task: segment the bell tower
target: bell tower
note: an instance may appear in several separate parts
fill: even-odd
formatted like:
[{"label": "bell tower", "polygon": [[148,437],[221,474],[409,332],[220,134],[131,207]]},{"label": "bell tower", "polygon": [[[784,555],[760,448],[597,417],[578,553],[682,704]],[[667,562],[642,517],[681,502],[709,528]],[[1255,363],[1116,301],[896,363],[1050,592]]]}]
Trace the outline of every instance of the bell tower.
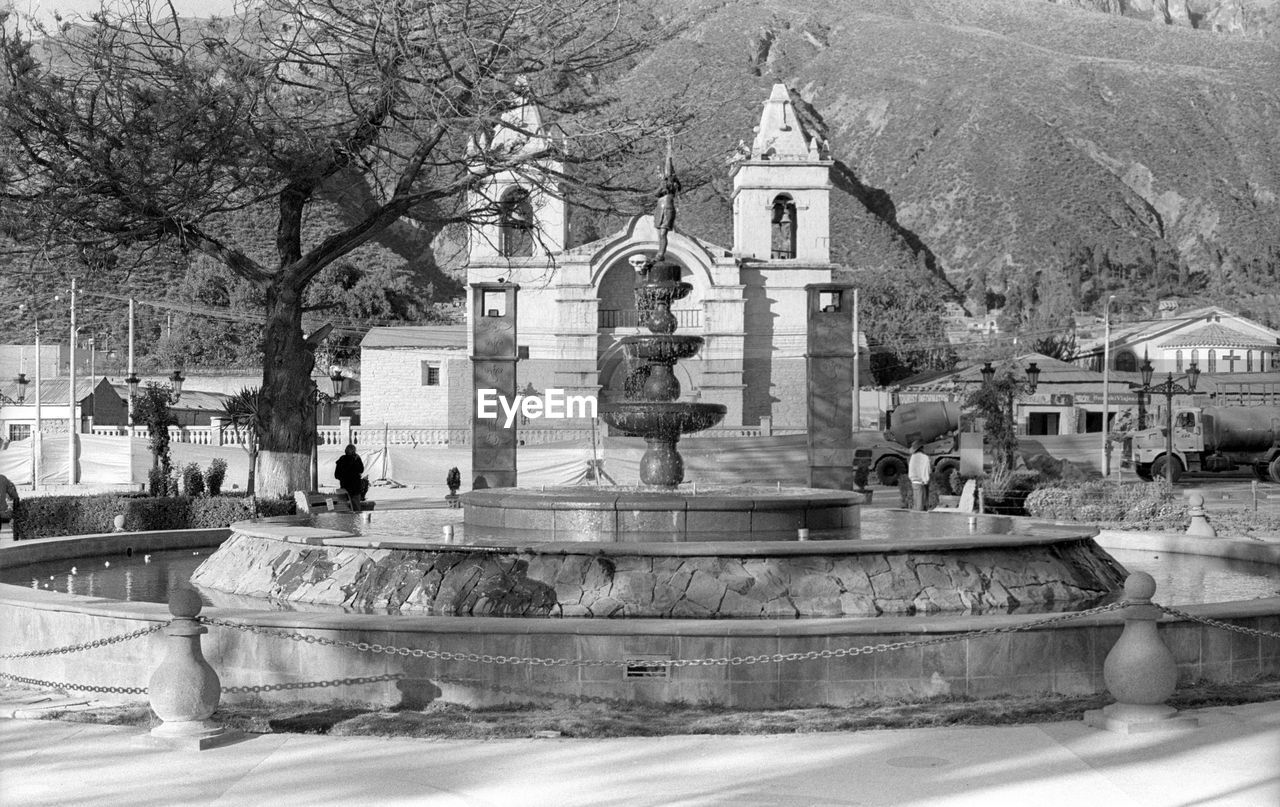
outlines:
[{"label": "bell tower", "polygon": [[830,262],[829,170],[832,163],[817,138],[807,133],[797,116],[786,84],[775,84],[762,112],[760,122],[749,150],[737,164],[733,174],[734,251],[743,257],[776,261],[793,261],[806,264],[826,264]]},{"label": "bell tower", "polygon": [[[482,266],[493,264],[500,270],[511,261],[531,257],[545,263],[547,253],[557,253],[565,249],[567,233],[567,208],[555,177],[563,172],[564,166],[556,161],[531,159],[518,169],[501,171],[486,178],[469,199],[473,209],[495,205],[496,215],[471,229],[468,247],[470,263]],[[472,157],[478,161],[519,161],[518,157],[546,152],[550,144],[539,108],[531,102],[522,100],[502,115],[501,121],[486,144],[473,146]],[[474,280],[491,280],[490,274]]]}]

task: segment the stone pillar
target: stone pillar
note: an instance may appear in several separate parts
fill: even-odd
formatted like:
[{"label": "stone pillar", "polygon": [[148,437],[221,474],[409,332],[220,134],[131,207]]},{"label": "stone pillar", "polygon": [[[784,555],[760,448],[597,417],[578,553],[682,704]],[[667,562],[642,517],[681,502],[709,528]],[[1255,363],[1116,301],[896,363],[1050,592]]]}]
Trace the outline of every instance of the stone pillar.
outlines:
[{"label": "stone pillar", "polygon": [[341,440],[340,444],[345,448],[345,446],[353,443],[352,434],[351,416],[340,416],[339,423]]},{"label": "stone pillar", "polygon": [[1216,531],[1209,521],[1204,506],[1204,496],[1199,493],[1192,493],[1188,498],[1188,507],[1189,523],[1187,527],[1187,534],[1201,537],[1216,538]]},{"label": "stone pillar", "polygon": [[148,689],[151,708],[164,723],[151,730],[149,743],[189,750],[203,750],[226,742],[238,736],[209,719],[217,708],[221,694],[219,677],[201,654],[200,636],[208,631],[199,622],[197,617],[202,607],[199,595],[191,588],[175,588],[169,595],[169,609],[174,618],[164,632],[169,637],[167,655],[151,676]]},{"label": "stone pillar", "polygon": [[507,427],[499,404],[497,418],[480,418],[476,402],[482,390],[493,390],[514,406],[517,385],[516,368],[518,357],[516,318],[518,284],[481,282],[472,284],[473,353],[471,357],[474,395],[472,402],[472,489],[515,487],[517,483],[516,453],[518,417]]},{"label": "stone pillar", "polygon": [[807,301],[806,389],[807,429],[811,487],[853,490],[852,400],[853,364],[856,358],[852,327],[853,301],[852,287],[844,284],[819,283],[805,285]]},{"label": "stone pillar", "polygon": [[217,416],[211,416],[210,421],[210,446],[222,446],[224,437],[223,431],[225,424],[224,418]]},{"label": "stone pillar", "polygon": [[1164,703],[1176,691],[1177,667],[1174,657],[1159,636],[1156,625],[1162,611],[1150,602],[1156,587],[1151,575],[1137,571],[1125,580],[1124,599],[1131,604],[1123,612],[1125,623],[1123,632],[1105,659],[1103,673],[1105,684],[1116,702],[1102,709],[1086,711],[1084,722],[1091,727],[1127,734],[1156,732],[1196,727],[1198,721],[1195,717],[1178,716],[1176,709]]}]

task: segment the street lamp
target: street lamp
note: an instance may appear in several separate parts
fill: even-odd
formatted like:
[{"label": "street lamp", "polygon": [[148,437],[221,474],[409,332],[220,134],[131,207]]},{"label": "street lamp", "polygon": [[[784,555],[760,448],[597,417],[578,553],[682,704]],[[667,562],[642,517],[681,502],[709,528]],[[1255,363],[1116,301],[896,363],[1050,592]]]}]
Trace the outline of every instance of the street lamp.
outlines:
[{"label": "street lamp", "polygon": [[1175,470],[1174,466],[1177,461],[1173,453],[1173,422],[1172,403],[1174,395],[1191,395],[1195,393],[1199,376],[1201,372],[1195,362],[1189,366],[1186,377],[1187,384],[1185,387],[1175,382],[1172,372],[1168,373],[1166,380],[1153,386],[1151,382],[1153,371],[1149,361],[1145,361],[1141,369],[1143,382],[1140,392],[1148,394],[1163,394],[1166,399],[1166,424],[1165,428],[1166,448],[1164,459],[1165,476],[1171,486],[1175,481]]},{"label": "street lamp", "polygon": [[17,402],[20,404],[24,403],[26,395],[26,390],[29,382],[24,372],[20,372],[15,379],[14,379],[18,389],[18,393]]},{"label": "street lamp", "polygon": [[[1021,393],[1015,383],[1010,383],[1003,395],[1004,417],[1010,442],[1009,452],[1012,452],[1012,442],[1016,441],[1017,421],[1014,407],[1017,399]],[[1034,394],[1038,386],[1041,371],[1036,362],[1029,362],[1024,371],[1025,375],[1026,393]],[[989,386],[993,384],[997,371],[989,360],[980,370],[984,385]],[[1003,459],[1012,464],[1014,458],[1011,454]],[[1007,375],[1013,380],[1012,371]],[[1000,453],[1005,453],[1003,447]]]},{"label": "street lamp", "polygon": [[168,376],[175,396],[180,396],[182,391],[183,385],[185,378],[183,377],[180,369],[176,369]]},{"label": "street lamp", "polygon": [[138,392],[141,380],[131,369],[129,375],[124,379],[128,389],[127,422],[129,429],[129,435],[132,439],[133,414],[134,408],[134,400]]},{"label": "street lamp", "polygon": [[311,467],[311,486],[312,492],[318,491],[318,445],[319,441],[318,426],[318,408],[321,402],[331,403],[337,401],[344,392],[346,379],[341,370],[335,367],[330,371],[329,378],[332,383],[333,395],[328,395],[320,391],[319,385],[313,381],[312,438]]}]

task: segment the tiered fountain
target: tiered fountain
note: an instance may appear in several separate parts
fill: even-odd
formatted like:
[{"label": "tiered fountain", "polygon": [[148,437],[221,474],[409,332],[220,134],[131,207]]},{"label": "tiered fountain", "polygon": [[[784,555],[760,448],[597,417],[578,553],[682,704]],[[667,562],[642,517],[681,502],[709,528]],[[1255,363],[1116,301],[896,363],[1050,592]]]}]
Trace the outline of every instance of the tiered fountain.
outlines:
[{"label": "tiered fountain", "polygon": [[647,446],[640,468],[642,483],[657,488],[675,489],[684,480],[684,464],[676,446],[681,435],[704,430],[720,422],[726,413],[726,406],[719,404],[679,401],[681,386],[674,372],[675,362],[696,355],[704,340],[700,336],[675,335],[677,321],[670,309],[673,302],[687,297],[693,286],[680,280],[680,266],[660,258],[647,264],[635,291],[638,321],[652,333],[625,337],[621,344],[632,371],[626,380],[625,389],[628,400],[603,406],[600,413],[603,420],[626,435],[645,438]]},{"label": "tiered fountain", "polygon": [[600,417],[626,436],[645,438],[647,447],[640,464],[641,488],[562,488],[534,491],[515,489],[478,490],[464,496],[464,532],[467,543],[540,541],[645,542],[796,540],[804,530],[812,538],[856,538],[859,526],[856,508],[862,497],[851,492],[796,488],[683,488],[684,462],[676,446],[681,436],[707,429],[721,421],[727,412],[723,404],[680,401],[681,387],[674,373],[675,362],[694,356],[705,341],[699,336],[675,334],[677,323],[670,304],[687,296],[693,287],[680,279],[681,266],[665,259],[661,240],[657,257],[646,263],[634,290],[639,322],[651,332],[624,337],[622,344],[630,370],[624,389],[626,400],[600,405]]}]

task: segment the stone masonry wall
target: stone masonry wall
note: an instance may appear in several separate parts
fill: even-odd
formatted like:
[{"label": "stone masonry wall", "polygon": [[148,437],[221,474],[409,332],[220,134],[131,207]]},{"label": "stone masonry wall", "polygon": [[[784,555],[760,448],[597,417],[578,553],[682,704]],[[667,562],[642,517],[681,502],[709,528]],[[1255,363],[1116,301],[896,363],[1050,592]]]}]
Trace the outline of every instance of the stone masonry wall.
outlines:
[{"label": "stone masonry wall", "polygon": [[1094,605],[1121,586],[1123,570],[1089,539],[1008,549],[967,549],[746,557],[598,554],[380,549],[303,544],[236,534],[193,574],[193,583],[229,593],[366,610],[469,616],[730,618],[861,617],[894,614],[1030,610],[1047,611]]}]

